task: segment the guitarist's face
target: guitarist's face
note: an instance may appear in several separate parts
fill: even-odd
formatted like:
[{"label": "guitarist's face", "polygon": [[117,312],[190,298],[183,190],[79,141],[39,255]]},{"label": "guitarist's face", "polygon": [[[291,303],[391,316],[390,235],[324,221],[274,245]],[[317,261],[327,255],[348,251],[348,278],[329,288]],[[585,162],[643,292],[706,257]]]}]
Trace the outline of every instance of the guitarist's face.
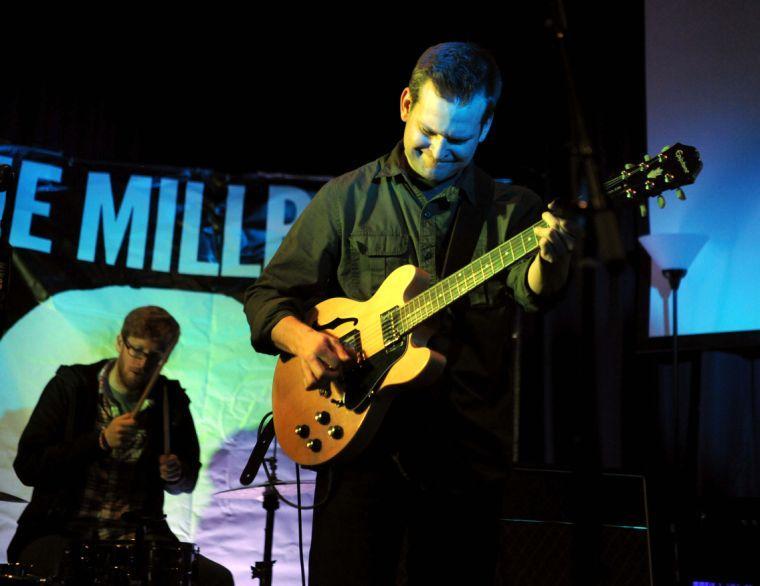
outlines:
[{"label": "guitarist's face", "polygon": [[448,101],[437,94],[432,81],[428,80],[421,88],[417,102],[413,104],[409,87],[404,90],[401,97],[401,119],[406,123],[403,140],[406,158],[410,166],[418,175],[431,184],[437,184],[452,178],[468,165],[473,158],[479,144],[486,138],[492,119],[482,120],[488,104],[484,94],[476,95],[470,102]]}]

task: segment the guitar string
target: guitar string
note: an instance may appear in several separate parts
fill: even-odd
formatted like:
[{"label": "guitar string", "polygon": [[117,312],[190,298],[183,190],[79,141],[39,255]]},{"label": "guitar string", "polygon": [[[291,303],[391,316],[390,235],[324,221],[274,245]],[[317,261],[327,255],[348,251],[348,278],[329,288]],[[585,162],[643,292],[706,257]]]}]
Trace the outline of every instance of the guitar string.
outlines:
[{"label": "guitar string", "polygon": [[[400,330],[399,337],[408,334],[413,328],[511,265],[538,248],[538,241],[532,230],[537,226],[546,227],[544,221],[540,221],[483,255],[456,273],[456,278],[447,277],[413,298],[399,308],[399,320]],[[385,338],[382,320],[378,317],[374,325],[370,326],[361,337],[361,347],[385,347]],[[603,182],[603,188],[608,195],[613,195],[617,187],[632,177],[621,174]],[[642,171],[638,166],[630,169],[631,175]],[[523,249],[514,250],[515,243]]]},{"label": "guitar string", "polygon": [[[406,335],[416,326],[486,281],[538,247],[538,243],[532,229],[538,226],[546,227],[544,221],[540,221],[475,260],[457,273],[454,280],[451,276],[437,283],[399,307],[401,335]],[[385,339],[382,320],[378,319],[374,325],[369,327],[361,337],[363,347],[385,347]],[[611,196],[619,185],[626,182],[631,177],[621,174],[603,182],[603,189]],[[523,251],[508,250],[513,248],[518,240]],[[638,166],[631,169],[632,174],[642,171]],[[504,253],[509,253],[510,257],[504,258]],[[523,241],[529,238],[529,244]]]},{"label": "guitar string", "polygon": [[[484,282],[536,249],[538,240],[532,231],[536,227],[547,227],[546,222],[539,221],[472,262],[463,269],[437,283],[432,287],[413,298],[399,308],[401,314],[400,319],[402,335],[408,334],[411,329]],[[374,325],[367,328],[361,338],[361,347],[385,347],[385,339],[382,320],[378,318]]]},{"label": "guitar string", "polygon": [[[542,220],[474,261],[455,275],[443,280],[414,298],[399,308],[401,312],[401,330],[404,336],[417,325],[510,265],[537,248],[537,240],[533,233],[533,228],[537,226],[546,226]],[[383,324],[379,322],[374,328],[370,328],[364,337],[370,345],[384,346]],[[487,265],[490,274],[484,272]],[[479,264],[479,272],[475,266]]]},{"label": "guitar string", "polygon": [[537,248],[537,239],[532,231],[536,226],[547,227],[544,222],[540,221],[474,261],[454,275],[441,281],[437,285],[414,298],[400,309],[407,323],[401,329],[406,333],[417,325],[486,281]]}]

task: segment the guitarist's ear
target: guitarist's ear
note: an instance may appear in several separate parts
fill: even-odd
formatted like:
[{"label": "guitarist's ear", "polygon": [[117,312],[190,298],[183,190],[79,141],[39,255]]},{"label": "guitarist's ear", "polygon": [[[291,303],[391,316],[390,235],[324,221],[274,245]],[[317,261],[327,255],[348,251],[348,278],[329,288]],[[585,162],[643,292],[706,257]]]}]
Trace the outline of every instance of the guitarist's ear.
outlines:
[{"label": "guitarist's ear", "polygon": [[400,116],[402,121],[406,123],[408,120],[413,106],[411,92],[410,88],[406,87],[402,92],[400,102]]},{"label": "guitarist's ear", "polygon": [[491,114],[486,121],[482,124],[480,134],[478,140],[479,143],[482,143],[486,138],[491,127],[493,120],[494,115]]}]

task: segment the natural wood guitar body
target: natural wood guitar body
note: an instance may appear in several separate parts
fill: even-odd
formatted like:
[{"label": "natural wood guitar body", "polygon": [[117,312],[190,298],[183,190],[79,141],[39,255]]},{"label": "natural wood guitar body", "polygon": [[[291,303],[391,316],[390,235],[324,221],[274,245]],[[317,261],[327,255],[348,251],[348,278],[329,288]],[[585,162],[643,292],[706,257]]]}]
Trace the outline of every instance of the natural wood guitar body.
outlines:
[{"label": "natural wood guitar body", "polygon": [[[430,275],[411,265],[400,267],[389,275],[372,298],[363,303],[342,298],[329,299],[317,305],[306,320],[312,328],[331,333],[356,352],[360,359],[357,364],[344,367],[342,380],[322,389],[307,390],[303,384],[301,366],[294,357],[281,357],[276,367],[273,388],[273,407],[276,435],[285,452],[300,465],[316,466],[337,458],[349,457],[361,451],[371,440],[396,390],[411,383],[423,384],[434,380],[445,367],[445,357],[424,347],[431,333],[426,325],[428,319],[486,281],[539,249],[534,227],[548,227],[543,221],[539,221],[430,287]],[[642,202],[666,190],[693,183],[703,164],[695,147],[676,143],[654,157],[647,157],[637,165],[627,167],[604,183],[606,195]]]},{"label": "natural wood guitar body", "polygon": [[338,457],[348,457],[361,451],[374,435],[396,389],[403,385],[429,383],[439,375],[445,365],[445,357],[424,346],[431,332],[420,326],[389,347],[385,344],[381,316],[395,307],[401,307],[427,287],[429,280],[427,273],[412,265],[405,265],[392,272],[370,300],[359,302],[344,298],[332,298],[318,304],[309,314],[306,323],[315,329],[328,332],[355,348],[361,357],[359,364],[345,369],[342,381],[331,383],[329,388],[307,390],[304,386],[301,366],[297,357],[281,357],[276,365],[273,388],[273,409],[276,435],[281,446],[294,461],[307,466],[316,466]]}]

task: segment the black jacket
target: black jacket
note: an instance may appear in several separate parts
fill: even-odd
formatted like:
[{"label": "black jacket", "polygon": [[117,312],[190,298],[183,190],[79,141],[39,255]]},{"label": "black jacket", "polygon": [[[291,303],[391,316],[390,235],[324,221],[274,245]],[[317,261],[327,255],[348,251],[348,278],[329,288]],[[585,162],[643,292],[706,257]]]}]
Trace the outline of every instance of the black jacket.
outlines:
[{"label": "black jacket", "polygon": [[[96,423],[99,392],[97,377],[106,360],[90,365],[61,366],[54,377],[46,386],[20,438],[14,469],[23,484],[34,487],[31,501],[19,518],[17,531],[8,547],[8,560],[14,561],[29,542],[45,535],[64,532],[66,523],[77,514],[89,464],[108,455],[99,447]],[[147,496],[143,513],[150,515],[162,515],[164,489],[173,494],[193,491],[200,467],[198,441],[186,394],[177,382],[160,376],[151,394],[155,401],[143,414],[148,435],[145,448],[137,463],[135,472]],[[177,483],[167,484],[160,478],[158,459],[163,450],[162,409],[164,391],[169,393],[171,450],[181,460],[183,475]]]}]

